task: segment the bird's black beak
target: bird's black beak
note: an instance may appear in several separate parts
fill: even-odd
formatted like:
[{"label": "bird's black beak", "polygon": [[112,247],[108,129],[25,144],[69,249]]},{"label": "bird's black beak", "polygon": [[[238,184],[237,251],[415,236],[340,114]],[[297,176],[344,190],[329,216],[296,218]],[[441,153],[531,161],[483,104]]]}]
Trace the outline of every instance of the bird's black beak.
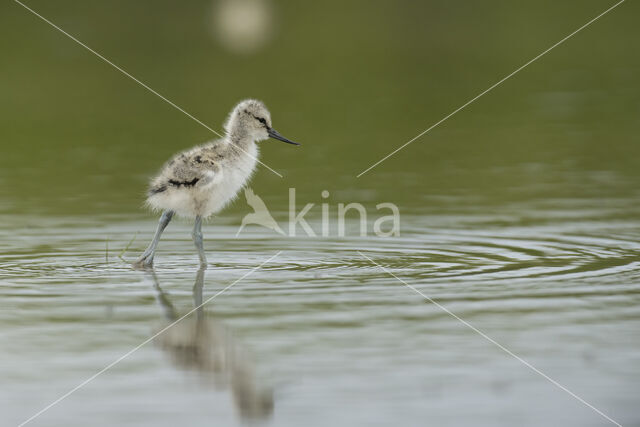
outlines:
[{"label": "bird's black beak", "polygon": [[294,145],[302,145],[298,143],[290,140],[286,138],[280,134],[274,129],[272,128],[268,128],[268,133],[269,137]]}]

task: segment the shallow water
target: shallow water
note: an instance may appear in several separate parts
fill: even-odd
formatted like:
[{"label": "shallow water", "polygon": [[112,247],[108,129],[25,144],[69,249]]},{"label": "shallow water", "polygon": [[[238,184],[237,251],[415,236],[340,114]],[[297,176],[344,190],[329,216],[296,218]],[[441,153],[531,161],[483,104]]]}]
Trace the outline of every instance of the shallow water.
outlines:
[{"label": "shallow water", "polygon": [[[496,212],[479,205],[461,208],[456,200],[439,204],[439,213],[402,216],[402,235],[393,238],[359,237],[356,229],[344,238],[282,237],[266,229],[251,226],[235,239],[238,220],[224,217],[204,227],[210,267],[202,276],[202,298],[198,293],[196,256],[189,238],[189,225],[178,221],[167,229],[157,260],[156,275],[132,270],[119,256],[136,232],[141,231],[123,258],[130,258],[142,249],[154,226],[150,218],[107,215],[93,218],[4,217],[0,233],[2,276],[0,323],[4,344],[0,372],[3,382],[1,411],[7,426],[19,423],[198,305],[233,283],[232,287],[209,302],[200,313],[193,313],[42,415],[33,425],[67,425],[86,417],[95,425],[173,425],[187,419],[190,425],[259,423],[267,425],[315,425],[414,424],[537,425],[549,422],[576,425],[606,425],[608,421],[361,256],[359,251],[625,426],[638,422],[634,393],[637,383],[640,282],[640,207],[635,200],[605,199],[595,204],[583,198],[505,204]],[[242,278],[247,273],[277,253],[273,260]]]},{"label": "shallow water", "polygon": [[[640,425],[637,392],[640,375],[640,94],[638,3],[628,1],[359,178],[359,173],[609,7],[600,0],[586,0],[575,4],[547,1],[383,1],[263,2],[265,16],[273,16],[269,38],[255,40],[255,51],[238,53],[211,14],[226,1],[161,2],[50,2],[31,0],[27,4],[216,130],[237,100],[252,96],[266,101],[278,131],[304,145],[297,148],[271,141],[261,144],[261,160],[283,175],[281,179],[261,166],[250,184],[286,232],[290,188],[296,188],[296,210],[314,202],[307,218],[317,234],[323,225],[323,203],[330,213],[327,237],[286,236],[252,225],[236,236],[243,216],[251,212],[243,197],[203,227],[210,268],[200,273],[187,221],[173,221],[161,241],[154,274],[130,269],[128,262],[145,248],[158,218],[142,209],[146,181],[171,154],[214,137],[211,133],[12,2],[0,4],[0,43],[7,54],[0,74],[0,425],[19,425],[79,385],[83,385],[30,422],[35,426],[191,425],[340,426],[380,425],[581,426],[614,425],[561,386],[623,425]],[[371,232],[379,203],[395,203],[401,214],[400,236],[378,237]],[[366,236],[360,236],[354,212],[348,217],[346,237],[336,234],[338,203],[362,203],[369,217]],[[193,307],[213,297],[200,311]]]}]

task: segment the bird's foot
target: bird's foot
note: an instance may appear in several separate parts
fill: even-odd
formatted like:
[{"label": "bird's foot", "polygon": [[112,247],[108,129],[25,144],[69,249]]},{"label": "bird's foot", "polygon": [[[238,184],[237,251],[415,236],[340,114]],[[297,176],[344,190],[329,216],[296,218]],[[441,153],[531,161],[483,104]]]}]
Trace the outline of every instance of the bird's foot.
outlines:
[{"label": "bird's foot", "polygon": [[144,255],[143,253],[143,255],[131,264],[131,266],[135,269],[145,270],[146,269],[151,269],[153,266],[153,255]]}]

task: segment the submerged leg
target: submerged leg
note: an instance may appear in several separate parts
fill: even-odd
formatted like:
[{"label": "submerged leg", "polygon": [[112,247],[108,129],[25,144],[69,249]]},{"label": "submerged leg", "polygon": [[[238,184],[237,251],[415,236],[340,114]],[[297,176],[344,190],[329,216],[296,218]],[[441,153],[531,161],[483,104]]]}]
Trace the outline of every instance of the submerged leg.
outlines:
[{"label": "submerged leg", "polygon": [[155,253],[157,247],[162,233],[171,220],[175,212],[168,210],[164,211],[160,219],[154,236],[150,244],[143,253],[132,265],[135,267],[151,267],[153,264],[153,260]]},{"label": "submerged leg", "polygon": [[200,266],[205,267],[207,263],[205,253],[203,247],[203,237],[201,229],[202,221],[202,216],[196,216],[195,222],[192,234],[192,237],[195,245],[198,250],[199,257],[200,261]]},{"label": "submerged leg", "polygon": [[196,318],[199,320],[203,319],[205,314],[203,304],[203,292],[204,278],[206,266],[200,266],[197,272],[196,279],[194,284],[193,291],[194,306],[196,309]]}]

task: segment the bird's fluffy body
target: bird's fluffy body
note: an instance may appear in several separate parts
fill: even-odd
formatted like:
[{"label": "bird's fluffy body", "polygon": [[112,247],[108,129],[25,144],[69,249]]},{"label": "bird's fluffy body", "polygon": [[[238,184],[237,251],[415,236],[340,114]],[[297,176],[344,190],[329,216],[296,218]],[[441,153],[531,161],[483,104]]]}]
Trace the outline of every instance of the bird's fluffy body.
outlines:
[{"label": "bird's fluffy body", "polygon": [[[247,100],[240,103],[231,113],[225,125],[226,135],[222,138],[190,149],[177,154],[165,164],[158,175],[152,179],[148,193],[147,205],[156,210],[172,211],[180,216],[192,218],[199,216],[205,218],[223,209],[247,183],[254,171],[259,153],[256,142],[268,138],[267,129],[271,123],[270,115],[261,101]],[[258,118],[264,120],[264,126]]]},{"label": "bird's fluffy body", "polygon": [[221,210],[231,201],[250,179],[257,163],[258,149],[255,143],[247,144],[243,151],[225,140],[218,140],[177,154],[164,166],[159,174],[153,179],[148,194],[147,203],[153,210],[171,210],[180,216],[192,218],[196,216],[207,217]]}]

